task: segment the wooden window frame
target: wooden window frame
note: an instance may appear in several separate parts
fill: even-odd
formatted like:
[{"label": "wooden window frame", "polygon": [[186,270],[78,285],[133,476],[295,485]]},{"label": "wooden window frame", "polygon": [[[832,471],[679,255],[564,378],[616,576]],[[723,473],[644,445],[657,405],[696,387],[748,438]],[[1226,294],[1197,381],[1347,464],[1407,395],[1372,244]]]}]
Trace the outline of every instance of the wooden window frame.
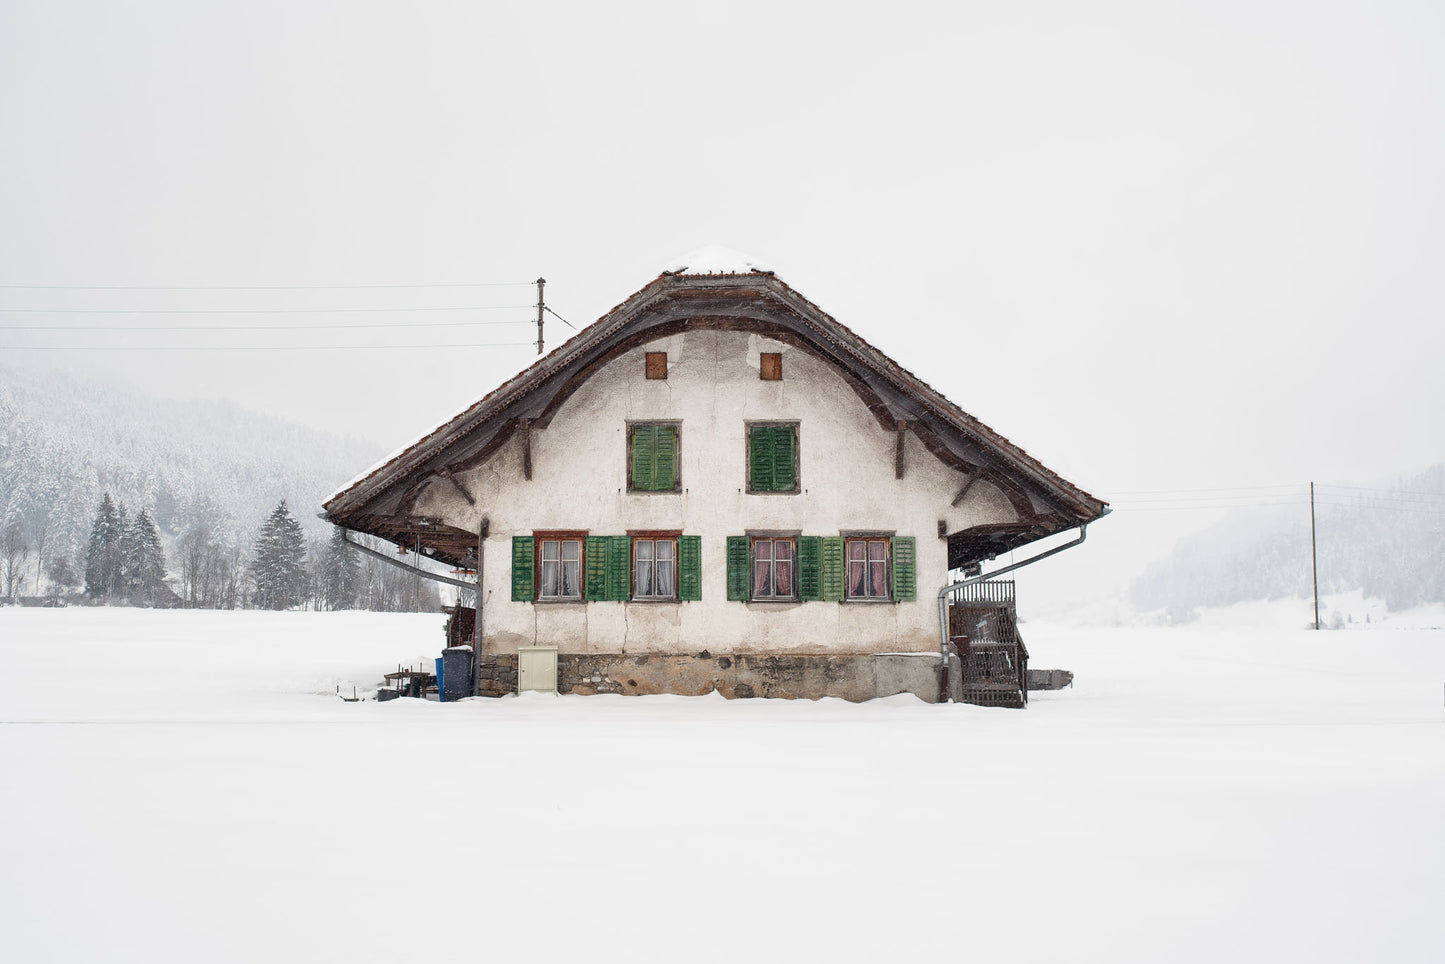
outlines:
[{"label": "wooden window frame", "polygon": [[[627,534],[630,540],[629,593],[629,600],[634,602],[655,603],[675,603],[680,601],[680,583],[681,573],[679,540],[682,534],[681,530],[629,530]],[[637,595],[636,590],[638,582],[637,573],[638,562],[637,549],[639,542],[651,542],[654,546],[654,554],[653,565],[656,566],[655,545],[660,542],[672,544],[672,595]]]},{"label": "wooden window frame", "polygon": [[[801,438],[800,421],[791,420],[758,420],[745,422],[744,443],[744,471],[747,494],[788,496],[802,493],[801,478]],[[753,488],[752,461],[752,442],[754,428],[769,428],[790,427],[793,432],[793,472],[794,486],[791,490],[757,489]]]},{"label": "wooden window frame", "polygon": [[645,353],[645,380],[666,380],[668,376],[668,354],[664,351],[659,352],[651,351]]},{"label": "wooden window frame", "polygon": [[[533,602],[541,604],[569,604],[586,602],[586,566],[587,530],[539,530],[532,533],[534,541],[534,577]],[[578,591],[576,596],[543,596],[543,557],[545,541],[559,543],[559,565],[564,562],[561,543],[572,541],[578,542]]]},{"label": "wooden window frame", "polygon": [[[799,591],[799,567],[798,544],[800,533],[795,531],[779,532],[758,532],[747,532],[748,544],[748,601],[759,603],[801,603]],[[776,594],[762,596],[756,595],[756,574],[758,562],[758,544],[765,542],[769,543],[786,542],[791,545],[791,578],[792,594],[787,596]],[[777,560],[775,556],[767,560],[774,568],[774,573],[770,581],[775,587],[776,583],[776,566]]]},{"label": "wooden window frame", "polygon": [[[844,589],[843,602],[866,604],[893,603],[893,540],[895,533],[887,532],[865,532],[840,532],[843,542],[843,577]],[[871,544],[882,544],[883,550],[884,595],[854,595],[852,591],[852,571],[851,546],[856,543]],[[865,558],[861,561],[865,567],[865,584],[871,584],[867,571],[875,561],[868,557],[868,551],[865,547]]]},{"label": "wooden window frame", "polygon": [[782,352],[760,352],[759,372],[760,380],[769,381],[781,381],[783,377]]},{"label": "wooden window frame", "polygon": [[[682,491],[681,476],[681,434],[682,422],[678,420],[639,419],[626,421],[625,446],[626,478],[626,490],[629,494],[652,495],[665,495],[676,494]],[[665,426],[674,428],[675,456],[675,473],[674,484],[671,489],[637,489],[634,484],[633,467],[634,463],[633,454],[634,433],[636,428],[643,426]]]}]

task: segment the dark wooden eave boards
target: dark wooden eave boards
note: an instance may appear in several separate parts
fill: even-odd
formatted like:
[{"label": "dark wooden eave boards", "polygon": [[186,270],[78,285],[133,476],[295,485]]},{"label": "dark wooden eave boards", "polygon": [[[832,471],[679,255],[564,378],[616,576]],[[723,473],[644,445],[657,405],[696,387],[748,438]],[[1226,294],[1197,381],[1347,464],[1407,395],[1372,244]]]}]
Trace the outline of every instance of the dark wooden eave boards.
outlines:
[{"label": "dark wooden eave boards", "polygon": [[[1019,514],[1020,523],[948,533],[951,567],[987,558],[1098,518],[1107,511],[1106,504],[1071,484],[951,402],[770,273],[752,272],[742,274],[662,275],[574,337],[325,503],[329,520],[407,547],[422,544],[435,558],[463,566],[477,535],[414,514],[414,503],[427,484],[483,463],[516,433],[544,431],[561,404],[596,371],[621,354],[660,337],[689,330],[720,329],[757,333],[790,345],[831,364],[871,410],[885,432],[912,432],[937,458],[974,480],[988,481],[1006,492]],[[897,472],[907,472],[900,458]]]}]

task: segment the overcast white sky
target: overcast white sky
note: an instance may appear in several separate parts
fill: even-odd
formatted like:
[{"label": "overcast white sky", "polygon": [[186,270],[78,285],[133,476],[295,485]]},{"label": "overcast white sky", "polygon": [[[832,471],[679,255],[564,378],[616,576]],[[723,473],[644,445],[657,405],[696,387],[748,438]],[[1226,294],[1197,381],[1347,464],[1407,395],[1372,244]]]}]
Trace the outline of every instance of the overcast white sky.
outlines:
[{"label": "overcast white sky", "polygon": [[[1121,506],[1063,572],[1097,579],[1126,549],[1162,545],[1202,520],[1198,513],[1128,512],[1126,493],[1383,478],[1442,460],[1442,255],[1445,251],[1445,6],[1418,2],[783,3],[88,3],[6,1],[0,8],[0,285],[222,286],[503,283],[548,278],[548,304],[580,327],[644,284],[675,254],[714,242],[756,254],[815,302],[1071,480]],[[7,363],[102,368],[169,395],[221,397],[394,447],[431,427],[533,359],[527,347],[317,351],[31,351],[17,345],[468,345],[533,339],[527,325],[292,331],[291,326],[527,320],[529,309],[474,312],[140,315],[0,312],[0,355]],[[529,304],[534,288],[133,291],[0,287],[0,304],[12,308],[310,308]],[[269,325],[279,331],[64,333],[62,327]],[[567,332],[549,320],[549,345]]]}]

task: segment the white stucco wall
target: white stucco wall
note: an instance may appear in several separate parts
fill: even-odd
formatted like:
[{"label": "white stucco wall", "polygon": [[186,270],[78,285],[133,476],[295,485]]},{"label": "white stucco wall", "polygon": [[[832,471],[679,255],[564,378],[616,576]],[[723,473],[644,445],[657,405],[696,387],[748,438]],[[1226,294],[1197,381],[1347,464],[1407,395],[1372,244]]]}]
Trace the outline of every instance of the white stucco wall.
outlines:
[{"label": "white stucco wall", "polygon": [[[478,501],[473,508],[444,480],[424,490],[415,511],[475,531],[482,515],[490,518],[490,536],[485,546],[483,628],[486,652],[514,652],[519,644],[551,643],[573,653],[856,653],[934,651],[939,643],[935,594],[946,578],[946,542],[937,536],[937,520],[946,520],[949,532],[984,523],[1015,522],[1015,510],[1003,494],[987,483],[976,484],[959,508],[948,506],[965,477],[942,464],[911,434],[907,436],[905,478],[895,479],[895,433],[885,431],[834,369],[806,353],[755,334],[705,330],[659,338],[608,363],[559,408],[547,429],[532,432],[532,480],[523,479],[521,438],[514,438],[483,465],[459,476]],[[619,535],[637,529],[677,529],[702,538],[702,601],[672,603],[594,602],[537,604],[511,601],[511,537],[551,529],[586,530],[595,535]],[[802,535],[835,536],[846,530],[882,530],[917,539],[917,601],[891,604],[833,602],[745,603],[726,600],[726,537],[767,529],[800,531]],[[745,422],[757,420],[799,421],[799,495],[746,493]],[[627,491],[627,420],[679,420],[681,492],[631,495]],[[644,352],[666,350],[670,362],[667,380],[644,379]],[[759,380],[761,352],[783,353],[783,380]]]}]

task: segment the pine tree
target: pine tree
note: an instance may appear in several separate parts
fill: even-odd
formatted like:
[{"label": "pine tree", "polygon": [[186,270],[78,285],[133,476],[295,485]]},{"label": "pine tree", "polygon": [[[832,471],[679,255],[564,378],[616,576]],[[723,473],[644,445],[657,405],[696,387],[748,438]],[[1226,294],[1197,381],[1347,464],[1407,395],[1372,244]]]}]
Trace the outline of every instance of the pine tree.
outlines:
[{"label": "pine tree", "polygon": [[326,607],[331,610],[350,608],[356,605],[356,598],[361,585],[361,564],[358,553],[349,547],[343,529],[335,528],[326,552],[322,569],[322,593]]},{"label": "pine tree", "polygon": [[126,583],[127,593],[131,600],[147,606],[153,605],[163,588],[166,573],[164,553],[158,531],[147,511],[142,510],[127,531],[124,543],[125,549],[122,565]]},{"label": "pine tree", "polygon": [[255,548],[254,575],[256,586],[256,605],[260,608],[279,610],[291,608],[304,602],[307,594],[306,546],[304,534],[300,525],[291,515],[283,499],[264,523]]},{"label": "pine tree", "polygon": [[117,587],[119,563],[119,550],[122,532],[122,516],[107,491],[99,506],[92,526],[87,553],[85,575],[85,593],[93,599],[107,599]]}]

